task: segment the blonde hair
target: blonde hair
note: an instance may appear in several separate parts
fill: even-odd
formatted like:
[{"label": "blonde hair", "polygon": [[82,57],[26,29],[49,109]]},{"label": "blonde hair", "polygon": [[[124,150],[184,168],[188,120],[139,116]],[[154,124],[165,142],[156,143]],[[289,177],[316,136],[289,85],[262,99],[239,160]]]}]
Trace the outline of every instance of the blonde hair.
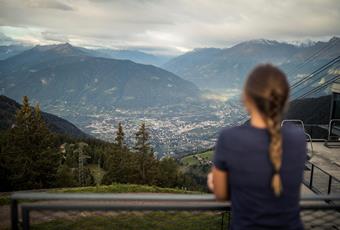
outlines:
[{"label": "blonde hair", "polygon": [[282,162],[282,146],[281,123],[289,94],[289,85],[285,74],[277,68],[269,64],[257,66],[249,75],[246,82],[244,90],[247,96],[255,105],[261,114],[267,126],[270,136],[269,153],[269,157],[273,167],[273,172],[271,184],[274,194],[279,197],[282,192],[282,183],[280,175],[280,171]]}]

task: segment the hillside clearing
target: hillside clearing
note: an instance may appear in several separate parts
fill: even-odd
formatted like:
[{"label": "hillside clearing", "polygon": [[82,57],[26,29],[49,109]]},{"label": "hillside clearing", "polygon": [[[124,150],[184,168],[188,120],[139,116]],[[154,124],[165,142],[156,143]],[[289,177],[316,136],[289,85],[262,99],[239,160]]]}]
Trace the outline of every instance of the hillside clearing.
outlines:
[{"label": "hillside clearing", "polygon": [[204,162],[208,162],[212,160],[213,156],[213,151],[211,150],[205,152],[196,154],[183,157],[180,161],[183,165],[188,166],[200,165],[201,164]]}]

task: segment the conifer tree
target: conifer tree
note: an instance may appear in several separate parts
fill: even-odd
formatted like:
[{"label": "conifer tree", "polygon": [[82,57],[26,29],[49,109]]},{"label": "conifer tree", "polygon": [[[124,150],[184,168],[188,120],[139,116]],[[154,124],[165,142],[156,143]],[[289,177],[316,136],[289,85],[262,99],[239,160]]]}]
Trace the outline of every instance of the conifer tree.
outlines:
[{"label": "conifer tree", "polygon": [[109,149],[109,156],[104,163],[104,167],[108,170],[102,180],[104,184],[110,184],[114,182],[124,183],[131,182],[128,178],[130,178],[132,173],[131,170],[131,160],[129,152],[127,147],[124,141],[124,133],[123,128],[121,123],[119,123],[118,128],[116,132],[115,143],[116,144]]},{"label": "conifer tree", "polygon": [[178,178],[181,177],[178,164],[177,163],[174,158],[168,157],[164,157],[159,163],[159,170],[157,176],[157,185],[161,186],[162,187],[176,187],[178,184]]},{"label": "conifer tree", "polygon": [[59,162],[59,156],[56,149],[53,146],[53,137],[42,118],[39,106],[37,105],[33,112],[30,106],[28,98],[26,95],[23,99],[23,104],[20,110],[17,111],[15,122],[13,126],[9,131],[8,136],[7,143],[4,148],[4,152],[3,161],[5,166],[8,171],[8,179],[11,183],[11,189],[21,189],[42,188],[54,186],[56,179],[56,175]]},{"label": "conifer tree", "polygon": [[116,132],[115,144],[116,143],[118,147],[118,148],[123,149],[125,144],[124,143],[124,134],[125,136],[121,122],[119,122],[118,128]]},{"label": "conifer tree", "polygon": [[136,143],[134,149],[137,155],[137,161],[139,172],[140,181],[144,184],[149,184],[153,182],[155,177],[155,175],[157,168],[157,161],[154,156],[153,150],[150,144],[148,131],[146,130],[145,123],[142,123],[137,133],[136,134]]},{"label": "conifer tree", "polygon": [[33,126],[33,117],[31,108],[29,104],[28,97],[24,95],[23,99],[23,103],[21,109],[16,112],[16,115],[14,125],[13,125],[11,130],[11,134],[16,136],[16,139],[13,139],[18,142],[14,143],[12,142],[13,144],[18,145],[22,144],[23,145],[27,144],[28,138],[27,138],[29,133],[30,134],[32,130]]}]

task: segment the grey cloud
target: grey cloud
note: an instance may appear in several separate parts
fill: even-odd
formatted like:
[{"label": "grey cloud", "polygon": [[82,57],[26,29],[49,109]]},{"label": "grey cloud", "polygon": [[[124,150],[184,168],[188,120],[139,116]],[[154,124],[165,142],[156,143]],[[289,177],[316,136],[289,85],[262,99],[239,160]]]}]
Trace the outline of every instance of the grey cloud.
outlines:
[{"label": "grey cloud", "polygon": [[45,31],[41,33],[42,37],[46,40],[53,41],[61,42],[66,43],[64,42],[69,42],[69,38],[68,40],[67,36],[61,34]]},{"label": "grey cloud", "polygon": [[0,45],[9,45],[18,44],[16,43],[18,42],[13,39],[5,35],[4,33],[0,32]]},{"label": "grey cloud", "polygon": [[[209,1],[199,0],[195,1],[189,0],[111,0],[64,0],[28,1],[32,4],[22,4],[21,0],[3,0],[0,4],[0,25],[9,26],[31,34],[30,28],[39,29],[38,38],[41,42],[58,41],[66,38],[74,45],[102,46],[116,48],[127,47],[125,48],[143,47],[151,52],[165,52],[172,53],[200,47],[225,47],[244,40],[259,38],[274,39],[284,41],[299,41],[309,38],[314,40],[340,34],[340,5],[338,0],[302,0],[298,1],[292,0],[281,1],[267,0],[213,0]],[[46,10],[46,8],[59,9],[65,10]]]},{"label": "grey cloud", "polygon": [[69,5],[66,4],[57,0],[25,0],[26,5],[30,7],[37,8],[47,8],[60,10],[71,11],[75,9]]}]

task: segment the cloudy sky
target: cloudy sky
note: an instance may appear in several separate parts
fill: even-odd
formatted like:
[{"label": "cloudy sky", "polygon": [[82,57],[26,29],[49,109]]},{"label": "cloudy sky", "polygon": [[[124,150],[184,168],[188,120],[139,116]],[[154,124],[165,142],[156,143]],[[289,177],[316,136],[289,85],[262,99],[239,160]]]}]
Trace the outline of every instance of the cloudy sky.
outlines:
[{"label": "cloudy sky", "polygon": [[89,47],[107,47],[119,49],[137,49],[151,53],[173,55],[200,47],[227,47],[244,40],[263,38],[291,42],[311,40],[326,40],[333,36],[340,36],[340,0],[334,0],[111,0],[0,0],[0,33],[2,33],[2,40],[8,42],[12,39],[21,42],[39,44],[49,44],[63,42],[69,42],[74,45]]}]

